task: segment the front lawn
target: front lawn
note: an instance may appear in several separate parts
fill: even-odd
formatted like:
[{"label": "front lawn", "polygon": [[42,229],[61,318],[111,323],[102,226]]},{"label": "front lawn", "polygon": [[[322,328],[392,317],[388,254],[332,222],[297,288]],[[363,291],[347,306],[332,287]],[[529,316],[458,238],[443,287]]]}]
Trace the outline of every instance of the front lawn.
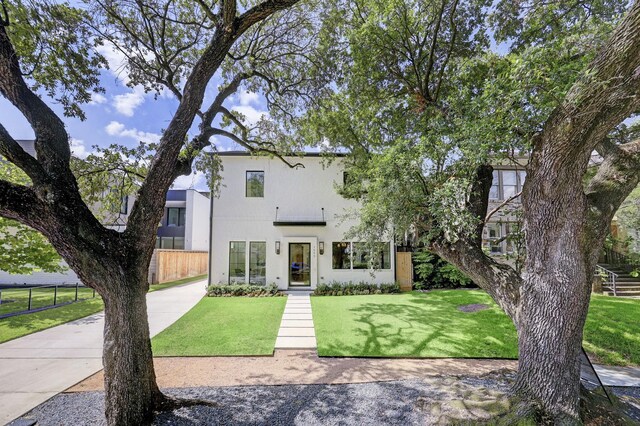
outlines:
[{"label": "front lawn", "polygon": [[59,307],[37,312],[0,319],[0,343],[4,342],[36,332],[56,326],[97,313],[104,309],[103,303],[100,297],[95,298],[73,303]]},{"label": "front lawn", "polygon": [[205,297],[193,308],[176,322],[151,340],[154,356],[220,356],[243,355],[272,355],[287,297],[249,298],[245,297]]},{"label": "front lawn", "polygon": [[184,278],[178,280],[161,283],[157,284],[153,284],[149,286],[149,292],[153,292],[155,291],[162,290],[176,286],[192,282],[203,280],[207,278],[207,274],[203,274],[201,275]]},{"label": "front lawn", "polygon": [[[58,286],[57,289],[52,286],[43,287],[19,288],[21,287],[8,288],[0,290],[0,315],[29,310],[29,294],[31,290],[31,310],[54,305],[54,299],[56,305],[63,304],[75,301],[76,297],[76,286],[70,287]],[[88,299],[93,297],[94,293],[93,289],[83,286],[77,287],[77,294],[78,300]]]},{"label": "front lawn", "polygon": [[[428,293],[413,292],[395,295],[345,296],[321,296],[311,298],[319,356],[419,357],[517,358],[517,341],[514,327],[511,322],[485,292],[473,290],[442,290]],[[489,309],[468,313],[458,310],[459,305],[488,304]]]},{"label": "front lawn", "polygon": [[605,364],[622,366],[631,365],[640,366],[640,299],[617,298],[608,296],[593,295],[585,327],[583,344],[588,353],[595,356],[593,361]]},{"label": "front lawn", "polygon": [[[311,297],[319,356],[428,357],[517,358],[517,340],[515,330],[510,320],[497,306],[485,292],[478,290],[440,290],[427,293],[414,292],[394,295]],[[612,365],[640,365],[640,300],[626,299],[593,295],[584,332],[584,346],[594,362]],[[461,312],[457,307],[471,304],[490,304],[490,309],[469,313]]]}]

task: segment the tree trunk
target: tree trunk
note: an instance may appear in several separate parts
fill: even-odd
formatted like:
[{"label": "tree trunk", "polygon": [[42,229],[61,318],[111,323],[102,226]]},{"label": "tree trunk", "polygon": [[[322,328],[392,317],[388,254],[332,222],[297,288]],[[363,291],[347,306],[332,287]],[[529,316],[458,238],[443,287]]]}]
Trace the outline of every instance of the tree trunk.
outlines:
[{"label": "tree trunk", "polygon": [[517,326],[519,349],[519,364],[516,382],[513,390],[518,399],[534,405],[535,411],[541,416],[540,423],[569,424],[580,424],[579,412],[580,363],[579,358],[585,321],[589,302],[589,289],[585,262],[577,262],[569,257],[557,260],[562,264],[550,265],[546,275],[528,275],[523,284],[519,320]]},{"label": "tree trunk", "polygon": [[533,155],[526,184],[523,192],[524,224],[527,253],[523,278],[517,326],[519,341],[519,366],[514,391],[518,397],[533,404],[543,423],[566,424],[581,424],[579,415],[580,355],[584,325],[589,305],[590,287],[596,260],[594,256],[602,242],[587,232],[588,205],[582,186],[581,179],[585,172],[587,161],[580,161],[574,168],[556,158]]},{"label": "tree trunk", "polygon": [[156,384],[152,355],[146,304],[147,284],[138,280],[134,282],[123,282],[121,277],[113,277],[113,284],[120,284],[108,287],[108,292],[103,297],[105,304],[105,318],[103,358],[105,383],[105,411],[108,425],[142,425],[152,423],[154,407],[158,405],[165,399]]}]

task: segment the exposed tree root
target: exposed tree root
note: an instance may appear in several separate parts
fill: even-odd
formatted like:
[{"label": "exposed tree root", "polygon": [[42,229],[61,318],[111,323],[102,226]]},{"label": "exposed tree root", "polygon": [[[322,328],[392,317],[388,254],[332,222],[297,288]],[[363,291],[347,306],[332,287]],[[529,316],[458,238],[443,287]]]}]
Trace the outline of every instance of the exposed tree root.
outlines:
[{"label": "exposed tree root", "polygon": [[195,398],[179,398],[166,395],[159,391],[154,398],[154,412],[164,412],[186,407],[200,406],[217,407],[220,405],[213,401]]}]

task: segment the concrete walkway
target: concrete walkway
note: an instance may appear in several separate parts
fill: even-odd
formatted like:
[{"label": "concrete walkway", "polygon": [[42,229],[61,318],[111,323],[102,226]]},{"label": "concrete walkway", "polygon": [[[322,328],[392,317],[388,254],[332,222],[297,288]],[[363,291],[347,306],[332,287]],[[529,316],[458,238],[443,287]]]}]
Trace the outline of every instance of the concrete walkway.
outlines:
[{"label": "concrete walkway", "polygon": [[[102,353],[104,318],[104,312],[0,344],[0,426],[20,416],[60,392],[94,374],[102,369]],[[147,295],[148,312],[151,336],[156,335],[174,322],[194,306],[205,294],[205,281],[198,281],[193,283],[164,290],[152,292]]]},{"label": "concrete walkway", "polygon": [[640,387],[640,368],[636,367],[622,367],[599,365],[593,365],[602,383],[607,386],[632,387]]},{"label": "concrete walkway", "polygon": [[275,346],[276,349],[293,349],[316,348],[317,346],[309,293],[289,293]]}]

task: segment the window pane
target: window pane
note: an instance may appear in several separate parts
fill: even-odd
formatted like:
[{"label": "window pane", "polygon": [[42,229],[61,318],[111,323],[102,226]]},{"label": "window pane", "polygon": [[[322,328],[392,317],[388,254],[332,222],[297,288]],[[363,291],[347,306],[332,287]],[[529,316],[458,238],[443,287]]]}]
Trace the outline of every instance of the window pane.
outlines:
[{"label": "window pane", "polygon": [[492,185],[490,189],[489,199],[493,200],[497,200],[500,199],[499,190],[499,172],[494,170],[493,173]]},{"label": "window pane", "polygon": [[160,237],[156,237],[156,243],[155,248],[160,248]]},{"label": "window pane", "polygon": [[172,248],[177,249],[184,250],[184,237],[174,237],[174,247]]},{"label": "window pane", "polygon": [[167,217],[167,222],[168,226],[179,226],[179,209],[177,208],[168,208]]},{"label": "window pane", "polygon": [[179,211],[179,226],[185,226],[186,222],[186,208],[180,208]]},{"label": "window pane", "polygon": [[332,242],[332,265],[333,269],[351,269],[350,260],[351,248],[349,242]]},{"label": "window pane", "polygon": [[264,171],[246,171],[246,197],[264,197]]},{"label": "window pane", "polygon": [[502,171],[502,177],[503,185],[511,185],[515,186],[516,184],[516,172],[514,171]]},{"label": "window pane", "polygon": [[244,241],[231,241],[229,249],[229,279],[230,283],[237,282],[246,282],[246,268],[245,264],[246,256],[245,252],[246,244]]},{"label": "window pane", "polygon": [[367,247],[365,243],[353,243],[353,269],[367,269],[369,268]]},{"label": "window pane", "polygon": [[516,186],[509,186],[505,185],[503,188],[503,199],[507,200],[508,199],[516,194],[517,192]]},{"label": "window pane", "polygon": [[173,249],[173,237],[161,237],[161,248],[164,249]]},{"label": "window pane", "polygon": [[526,171],[518,171],[520,188],[521,190],[525,182],[526,178]]},{"label": "window pane", "polygon": [[380,243],[376,243],[376,248],[375,252],[376,256],[374,266],[380,269],[391,269],[390,248],[390,243]]},{"label": "window pane", "polygon": [[250,252],[249,275],[249,283],[262,285],[266,284],[266,242],[250,242]]},{"label": "window pane", "polygon": [[122,197],[122,200],[120,208],[120,214],[127,214],[128,212],[128,196],[126,195]]}]

